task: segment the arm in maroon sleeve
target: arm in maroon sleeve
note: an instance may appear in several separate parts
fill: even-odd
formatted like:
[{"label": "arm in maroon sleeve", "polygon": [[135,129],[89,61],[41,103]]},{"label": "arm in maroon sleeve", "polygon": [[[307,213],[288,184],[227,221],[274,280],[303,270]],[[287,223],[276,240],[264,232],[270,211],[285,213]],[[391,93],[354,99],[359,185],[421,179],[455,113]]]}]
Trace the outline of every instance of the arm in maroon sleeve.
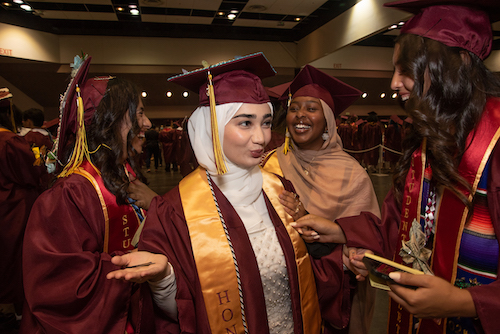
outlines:
[{"label": "arm in maroon sleeve", "polygon": [[335,221],[341,226],[347,240],[346,246],[350,247],[363,248],[372,250],[374,253],[392,259],[395,250],[397,239],[401,213],[399,207],[396,202],[391,188],[383,203],[381,213],[381,219],[368,212],[363,212],[357,216],[340,218]]},{"label": "arm in maroon sleeve", "polygon": [[[500,312],[500,282],[498,279],[500,276],[500,257],[498,265],[497,263],[497,280],[487,285],[478,286],[472,287],[468,289],[472,296],[478,317],[485,333],[488,334],[498,333],[500,326],[500,318],[498,315]],[[496,149],[492,153],[487,193],[488,205],[497,240],[500,240],[500,150],[497,145]]]},{"label": "arm in maroon sleeve", "polygon": [[103,253],[105,224],[101,204],[93,187],[87,180],[78,175],[72,175],[66,179],[61,180],[39,198],[32,209],[25,236],[23,264],[25,289],[27,304],[23,317],[21,333],[34,333],[41,329],[48,333],[124,333],[132,287],[132,283],[106,279],[107,273],[118,268],[110,262],[112,254]]}]

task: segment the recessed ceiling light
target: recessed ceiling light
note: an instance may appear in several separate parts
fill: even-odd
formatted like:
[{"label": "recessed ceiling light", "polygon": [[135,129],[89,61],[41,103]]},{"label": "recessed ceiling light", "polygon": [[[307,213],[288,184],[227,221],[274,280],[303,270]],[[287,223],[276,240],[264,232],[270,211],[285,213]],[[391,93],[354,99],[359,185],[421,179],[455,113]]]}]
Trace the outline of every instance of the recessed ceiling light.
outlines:
[{"label": "recessed ceiling light", "polygon": [[397,24],[400,26],[401,26],[405,24],[405,23],[406,22],[402,21]]},{"label": "recessed ceiling light", "polygon": [[6,2],[5,1],[2,5],[6,6],[7,7],[11,6],[11,4]]},{"label": "recessed ceiling light", "polygon": [[380,98],[385,98],[386,94],[383,92],[382,94],[381,92]]},{"label": "recessed ceiling light", "polygon": [[392,30],[393,29],[395,29],[399,27],[396,25],[392,25],[388,28]]},{"label": "recessed ceiling light", "polygon": [[189,96],[189,92],[188,91],[184,91],[183,93],[183,97],[186,98]]},{"label": "recessed ceiling light", "polygon": [[227,15],[229,16],[227,16],[229,20],[234,20],[236,18],[236,14],[231,14],[233,13],[229,14]]},{"label": "recessed ceiling light", "polygon": [[361,96],[364,100],[368,95],[365,91]]},{"label": "recessed ceiling light", "polygon": [[137,5],[130,5],[127,7],[132,8],[137,8]]},{"label": "recessed ceiling light", "polygon": [[237,10],[232,10],[231,9],[230,13],[236,14],[240,12]]},{"label": "recessed ceiling light", "polygon": [[139,15],[139,10],[137,9],[131,9],[130,12],[132,15]]},{"label": "recessed ceiling light", "polygon": [[297,20],[297,22],[301,20],[301,18],[300,17],[296,17],[295,20],[296,22]]},{"label": "recessed ceiling light", "polygon": [[32,7],[26,4],[23,4],[19,7],[27,11],[32,11]]},{"label": "recessed ceiling light", "polygon": [[118,11],[122,11],[125,10],[121,7],[117,7],[116,10]]},{"label": "recessed ceiling light", "polygon": [[171,91],[168,91],[164,94],[169,98],[173,96],[171,95],[173,95]]},{"label": "recessed ceiling light", "polygon": [[146,98],[148,94],[147,93],[146,91],[143,91],[141,94],[143,98]]},{"label": "recessed ceiling light", "polygon": [[18,4],[22,4],[25,2],[22,0],[13,0],[14,3]]},{"label": "recessed ceiling light", "polygon": [[394,92],[391,97],[394,99],[397,97],[397,92]]},{"label": "recessed ceiling light", "polygon": [[222,16],[226,13],[222,12],[219,12],[217,14],[220,16]]}]

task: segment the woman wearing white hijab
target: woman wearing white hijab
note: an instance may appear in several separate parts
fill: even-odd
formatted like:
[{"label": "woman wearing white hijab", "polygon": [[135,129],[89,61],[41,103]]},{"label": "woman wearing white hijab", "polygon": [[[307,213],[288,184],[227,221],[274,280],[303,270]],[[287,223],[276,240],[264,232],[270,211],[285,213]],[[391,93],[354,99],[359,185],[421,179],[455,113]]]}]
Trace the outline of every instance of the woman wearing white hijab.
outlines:
[{"label": "woman wearing white hijab", "polygon": [[[275,175],[259,169],[260,158],[271,136],[272,107],[260,79],[275,73],[263,55],[259,53],[175,77],[170,80],[200,93],[200,105],[189,120],[188,131],[191,143],[200,167],[183,179],[177,187],[162,197],[156,197],[151,204],[139,248],[148,251],[125,255],[114,260],[115,264],[125,266],[147,265],[114,272],[107,277],[143,282],[149,280],[155,302],[163,311],[157,311],[157,332],[168,331],[187,333],[321,333],[320,303],[329,304],[331,291],[316,292],[314,274],[332,277],[332,281],[344,274],[340,271],[333,271],[328,268],[313,269],[306,247],[300,236],[290,224],[292,220],[278,200],[283,190],[293,191],[292,184]],[[339,310],[328,310],[333,314]]]}]

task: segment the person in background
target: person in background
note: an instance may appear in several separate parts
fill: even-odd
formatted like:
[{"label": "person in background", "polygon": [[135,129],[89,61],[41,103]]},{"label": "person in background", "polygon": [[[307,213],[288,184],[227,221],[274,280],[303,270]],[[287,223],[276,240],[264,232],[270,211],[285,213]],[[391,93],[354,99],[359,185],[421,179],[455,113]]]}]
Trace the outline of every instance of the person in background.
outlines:
[{"label": "person in background", "polygon": [[141,152],[145,131],[152,125],[145,113],[139,90],[131,83],[115,77],[96,77],[85,80],[91,58],[86,54],[83,59],[75,58],[75,65],[78,69],[63,98],[61,108],[62,112],[56,149],[58,160],[63,166],[54,185],[40,196],[34,205],[26,229],[23,258],[24,282],[26,299],[20,333],[139,333],[153,333],[146,328],[151,322],[138,319],[140,305],[136,288],[132,283],[106,280],[106,275],[118,267],[111,262],[112,256],[134,251],[145,212],[137,207],[128,196],[129,185],[138,179],[145,181],[140,172],[140,167],[135,160]]},{"label": "person in background", "polygon": [[[200,105],[193,113],[188,122],[189,137],[200,167],[180,181],[180,185],[162,197],[155,197],[150,206],[139,249],[147,252],[132,253],[112,259],[116,265],[131,266],[153,262],[150,266],[125,269],[107,275],[111,279],[122,279],[142,282],[149,280],[156,303],[164,312],[158,314],[159,326],[157,332],[177,331],[200,334],[228,332],[269,333],[320,333],[322,315],[335,316],[338,311],[331,302],[330,293],[344,274],[342,269],[318,266],[313,267],[305,245],[299,234],[290,226],[291,219],[278,200],[283,189],[293,192],[290,182],[261,170],[259,166],[264,148],[271,138],[272,106],[260,78],[275,75],[274,70],[261,52],[177,76],[170,80],[191,90],[200,92]],[[323,291],[323,287],[315,288],[314,273],[329,278],[332,285]],[[324,312],[320,314],[320,302]]]},{"label": "person in background", "polygon": [[46,150],[52,150],[53,142],[50,133],[46,130],[42,128],[44,121],[44,114],[42,110],[36,108],[32,108],[23,112],[23,127],[30,130],[24,134],[26,141],[33,147],[37,147],[42,150],[44,146]]},{"label": "person in background", "polygon": [[170,173],[172,162],[174,162],[174,167],[176,164],[174,160],[176,159],[173,157],[174,151],[174,147],[175,131],[172,124],[171,126],[166,126],[160,131],[158,139],[161,143],[163,152],[163,156],[165,163],[165,171]]},{"label": "person in background", "polygon": [[0,333],[7,333],[18,329],[24,299],[22,273],[22,249],[24,233],[31,209],[36,199],[47,187],[48,176],[44,165],[35,166],[36,159],[29,145],[24,138],[17,135],[12,112],[12,95],[7,88],[1,88],[0,93],[0,216],[0,247],[2,254],[0,261]]},{"label": "person in background", "polygon": [[382,144],[382,140],[383,128],[379,120],[376,112],[370,111],[367,119],[367,123],[363,126],[362,135],[363,145],[363,149],[372,149],[369,151],[364,153],[363,160],[368,171],[371,172],[375,172],[378,165],[380,152],[378,145]]},{"label": "person in background", "polygon": [[[349,226],[365,226],[373,232],[372,240],[359,240],[357,247],[369,248],[378,254],[423,271],[426,276],[397,272],[388,274],[395,283],[390,285],[391,308],[389,314],[389,333],[497,333],[500,326],[499,238],[500,234],[500,153],[498,141],[500,134],[500,79],[484,66],[483,60],[491,53],[493,39],[489,14],[500,14],[500,3],[496,1],[481,1],[459,0],[442,2],[406,0],[385,4],[390,7],[403,9],[416,14],[403,27],[395,45],[393,57],[394,71],[391,87],[398,92],[400,101],[413,121],[411,130],[405,137],[402,156],[396,168],[393,185],[383,204],[381,220],[368,213],[337,220],[349,240],[353,232]],[[319,235],[326,235],[325,225],[312,227]]]},{"label": "person in background", "polygon": [[146,163],[147,173],[151,172],[150,165],[151,167],[151,159],[153,156],[155,169],[156,172],[161,161],[161,157],[159,145],[159,133],[156,127],[152,127],[152,128],[146,131],[145,135]]},{"label": "person in background", "polygon": [[[374,215],[380,217],[379,205],[371,182],[366,172],[357,161],[342,149],[342,143],[335,127],[335,116],[341,113],[361,95],[360,91],[325,73],[307,64],[295,78],[281,97],[289,102],[286,119],[288,140],[272,154],[263,161],[263,169],[283,176],[292,182],[299,198],[290,193],[285,193],[282,200],[288,213],[298,222],[302,221],[327,220],[333,222],[336,218],[347,217],[369,211]],[[333,295],[340,319],[326,319],[325,330],[329,333],[347,332],[354,333],[368,333],[373,312],[374,300],[374,290],[365,282],[356,283],[355,275],[346,270],[339,285],[335,285],[326,277],[316,276],[317,287],[328,287]],[[342,272],[345,264],[350,265],[345,257],[349,257],[349,250],[341,245],[346,243],[341,232],[340,237],[328,245],[314,242],[308,244],[309,253],[320,260],[326,255],[329,260],[335,260],[330,264]],[[352,311],[350,303],[344,304],[344,294],[352,294],[353,298]],[[310,214],[300,219],[306,213]]]}]

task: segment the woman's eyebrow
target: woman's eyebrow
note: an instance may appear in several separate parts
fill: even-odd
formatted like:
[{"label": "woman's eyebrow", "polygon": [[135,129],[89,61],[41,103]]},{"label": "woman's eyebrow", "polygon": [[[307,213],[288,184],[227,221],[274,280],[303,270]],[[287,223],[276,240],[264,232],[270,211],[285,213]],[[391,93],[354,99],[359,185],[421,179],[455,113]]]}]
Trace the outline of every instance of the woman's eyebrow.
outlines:
[{"label": "woman's eyebrow", "polygon": [[254,114],[240,114],[235,116],[234,115],[233,119],[241,117],[247,118],[251,118],[254,119],[258,117]]}]

